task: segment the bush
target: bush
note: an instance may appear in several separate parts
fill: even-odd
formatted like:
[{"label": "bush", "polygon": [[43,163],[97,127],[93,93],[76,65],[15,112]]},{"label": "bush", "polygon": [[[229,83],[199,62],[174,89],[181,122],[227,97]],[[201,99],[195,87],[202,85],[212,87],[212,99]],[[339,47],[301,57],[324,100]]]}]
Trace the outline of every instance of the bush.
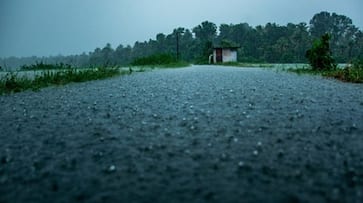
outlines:
[{"label": "bush", "polygon": [[359,58],[361,59],[357,59],[353,61],[352,68],[357,69],[363,69],[363,58]]},{"label": "bush", "polygon": [[331,71],[323,72],[322,75],[328,77],[332,77],[339,80],[347,82],[358,83],[363,83],[363,69],[358,69],[351,67],[347,67],[343,69],[338,69]]},{"label": "bush", "polygon": [[363,60],[361,59],[359,60],[355,60],[351,66],[346,66],[343,70],[339,70],[335,71],[336,73],[332,76],[334,77],[341,80],[346,81],[357,83],[363,83]]},{"label": "bush", "polygon": [[314,70],[310,68],[294,68],[286,69],[289,71],[294,72],[298,74],[316,74],[321,75],[327,77],[331,77],[342,81],[356,83],[363,83],[363,60],[361,59],[359,60],[355,60],[352,65],[349,65],[344,68],[337,68],[329,70]]},{"label": "bush", "polygon": [[336,68],[337,66],[335,63],[330,50],[329,39],[330,41],[330,35],[328,34],[324,34],[319,40],[315,40],[311,49],[310,49],[306,52],[306,56],[313,70],[331,70]]}]

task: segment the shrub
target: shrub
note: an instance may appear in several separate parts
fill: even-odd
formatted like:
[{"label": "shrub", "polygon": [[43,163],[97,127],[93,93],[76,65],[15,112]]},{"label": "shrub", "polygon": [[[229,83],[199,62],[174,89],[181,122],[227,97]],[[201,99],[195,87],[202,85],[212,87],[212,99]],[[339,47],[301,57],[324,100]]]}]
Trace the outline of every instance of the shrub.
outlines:
[{"label": "shrub", "polygon": [[7,73],[7,74],[0,78],[0,95],[5,93],[16,92],[20,92],[26,89],[31,89],[32,87],[32,81],[29,79],[25,77],[19,77],[16,73],[12,72],[11,73]]},{"label": "shrub", "polygon": [[361,59],[357,59],[353,61],[352,67],[355,69],[363,69],[363,58],[359,58]]},{"label": "shrub", "polygon": [[286,69],[289,71],[294,72],[298,74],[316,74],[321,75],[327,77],[331,77],[342,81],[356,83],[363,83],[363,60],[361,59],[359,60],[355,60],[352,65],[349,65],[344,68],[337,68],[329,70],[314,70],[310,68],[294,68]]},{"label": "shrub", "polygon": [[306,56],[313,70],[331,70],[336,68],[337,66],[335,63],[330,50],[329,39],[330,41],[330,36],[328,33],[324,35],[318,40],[315,40],[311,49],[310,49],[306,52]]},{"label": "shrub", "polygon": [[322,74],[323,76],[332,77],[342,81],[350,82],[355,83],[363,83],[363,69],[358,69],[351,67],[347,67],[343,69],[338,69],[331,71],[323,72]]},{"label": "shrub", "polygon": [[347,81],[357,83],[363,83],[363,60],[362,59],[356,60],[355,60],[351,66],[347,66],[342,70],[335,71],[337,72],[334,76],[334,77],[344,81]]}]

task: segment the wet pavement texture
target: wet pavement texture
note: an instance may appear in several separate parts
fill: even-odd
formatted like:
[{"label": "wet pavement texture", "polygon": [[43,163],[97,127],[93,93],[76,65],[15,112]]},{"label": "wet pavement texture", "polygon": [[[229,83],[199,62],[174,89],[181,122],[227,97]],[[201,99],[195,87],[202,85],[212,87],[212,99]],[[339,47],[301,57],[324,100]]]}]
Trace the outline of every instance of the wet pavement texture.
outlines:
[{"label": "wet pavement texture", "polygon": [[320,77],[294,74],[259,68],[240,68],[209,66],[193,66],[186,68],[160,70],[134,74],[103,80],[45,88],[37,92],[30,91],[16,94],[0,96],[0,203],[25,202],[363,202],[363,85],[345,83]]}]

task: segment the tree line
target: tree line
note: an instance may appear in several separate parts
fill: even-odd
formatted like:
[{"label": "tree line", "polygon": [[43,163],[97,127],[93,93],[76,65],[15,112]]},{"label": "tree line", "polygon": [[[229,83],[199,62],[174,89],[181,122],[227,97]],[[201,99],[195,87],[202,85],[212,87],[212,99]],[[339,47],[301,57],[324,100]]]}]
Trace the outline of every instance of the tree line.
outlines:
[{"label": "tree line", "polygon": [[192,63],[202,63],[207,62],[209,54],[212,52],[213,46],[220,45],[228,45],[239,46],[238,55],[239,62],[294,63],[307,63],[306,52],[311,46],[314,40],[319,38],[327,33],[331,36],[330,46],[335,60],[339,63],[347,63],[354,59],[363,57],[363,32],[353,24],[352,20],[346,16],[324,11],[314,15],[308,24],[303,22],[298,24],[289,23],[283,26],[273,23],[269,23],[253,27],[247,23],[233,24],[222,24],[218,27],[212,22],[206,21],[191,29],[183,28],[182,27],[174,29],[172,33],[166,35],[162,33],[157,34],[155,39],[150,39],[149,41],[137,42],[132,46],[126,46],[120,45],[114,48],[108,43],[104,48],[96,48],[93,52],[69,56],[33,57],[18,58],[13,57],[1,59],[0,66],[7,67],[19,67],[25,64],[33,64],[37,62],[42,62],[52,64],[64,63],[79,67],[128,65],[138,58],[158,54],[171,54],[176,56],[178,47],[180,59]]}]

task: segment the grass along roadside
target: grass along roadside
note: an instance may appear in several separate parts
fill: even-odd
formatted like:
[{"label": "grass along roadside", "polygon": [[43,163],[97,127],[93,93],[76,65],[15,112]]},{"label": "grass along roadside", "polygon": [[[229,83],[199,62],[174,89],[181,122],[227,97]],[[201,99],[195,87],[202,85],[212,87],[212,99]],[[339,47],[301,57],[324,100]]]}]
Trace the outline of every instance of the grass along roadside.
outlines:
[{"label": "grass along roadside", "polygon": [[130,73],[130,71],[122,71],[118,68],[102,68],[86,69],[82,69],[70,68],[72,69],[60,70],[55,71],[53,70],[45,70],[31,78],[24,76],[18,76],[18,72],[10,72],[0,77],[0,95],[12,93],[19,92],[31,89],[32,90],[36,90],[53,85],[64,85],[73,82],[83,82],[87,81],[103,79],[119,75]]},{"label": "grass along roadside", "polygon": [[284,70],[288,71],[289,72],[293,72],[299,74],[307,74],[320,75],[325,77],[334,78],[345,82],[358,83],[363,83],[363,64],[361,60],[360,62],[356,62],[351,65],[348,65],[342,68],[337,68],[330,70],[314,70],[310,67],[309,66],[301,68],[285,68]]}]

